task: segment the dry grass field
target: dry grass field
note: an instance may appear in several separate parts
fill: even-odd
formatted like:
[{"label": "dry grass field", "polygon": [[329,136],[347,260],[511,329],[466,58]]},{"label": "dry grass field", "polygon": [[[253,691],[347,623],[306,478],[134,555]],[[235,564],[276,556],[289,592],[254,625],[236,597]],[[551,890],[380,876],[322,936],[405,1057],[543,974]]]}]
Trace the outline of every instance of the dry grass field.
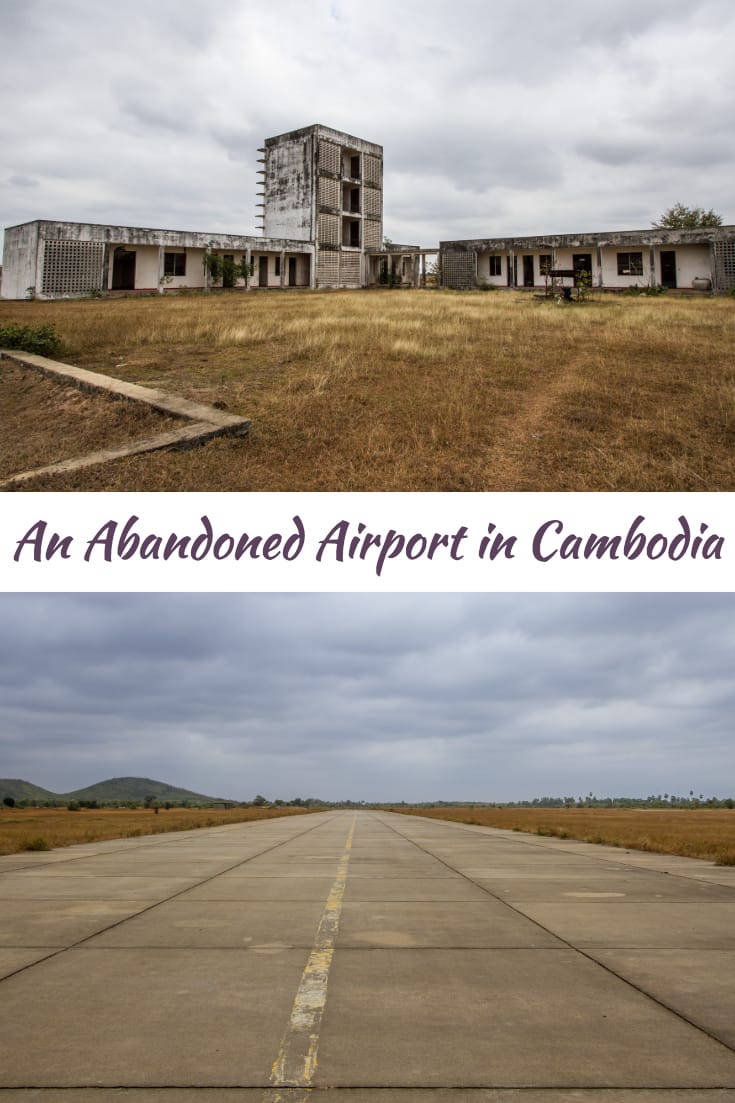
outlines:
[{"label": "dry grass field", "polygon": [[90,394],[6,362],[0,369],[0,421],[2,428],[0,439],[0,479],[91,452],[155,435],[180,426],[181,420],[166,416],[141,404],[112,398],[101,394]]},{"label": "dry grass field", "polygon": [[521,292],[376,291],[222,294],[45,303],[0,303],[0,322],[55,326],[64,343],[63,360],[124,379],[163,388],[253,419],[250,439],[217,441],[189,452],[141,456],[24,486],[35,490],[252,491],[725,491],[735,490],[735,299],[603,296],[587,304],[558,304]]},{"label": "dry grass field", "polygon": [[39,808],[13,809],[0,808],[0,855],[32,850],[42,850],[110,839],[124,838],[222,825],[285,816],[307,814],[311,809],[295,807],[271,808],[250,807],[227,809],[160,809],[158,813],[150,809],[115,809],[70,811],[64,808],[44,809]]},{"label": "dry grass field", "polygon": [[464,823],[515,830],[541,835],[575,839],[598,844],[706,859],[722,865],[735,865],[735,809],[615,809],[593,808],[588,809],[542,808],[399,808],[395,811]]}]

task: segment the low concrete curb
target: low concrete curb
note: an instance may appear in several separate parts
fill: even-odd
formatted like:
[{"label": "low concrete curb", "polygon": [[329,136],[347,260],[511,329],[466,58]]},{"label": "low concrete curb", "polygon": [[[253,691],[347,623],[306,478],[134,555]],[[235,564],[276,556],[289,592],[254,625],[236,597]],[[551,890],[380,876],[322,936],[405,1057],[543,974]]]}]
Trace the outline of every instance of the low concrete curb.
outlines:
[{"label": "low concrete curb", "polygon": [[176,430],[88,454],[35,470],[20,473],[0,482],[0,487],[8,487],[40,476],[64,473],[107,462],[114,459],[164,449],[189,448],[218,436],[247,436],[252,421],[156,389],[148,388],[30,353],[0,350],[0,360],[6,360],[24,368],[31,368],[45,375],[62,380],[85,392],[106,394],[110,397],[143,403],[163,413],[184,419],[189,423]]}]

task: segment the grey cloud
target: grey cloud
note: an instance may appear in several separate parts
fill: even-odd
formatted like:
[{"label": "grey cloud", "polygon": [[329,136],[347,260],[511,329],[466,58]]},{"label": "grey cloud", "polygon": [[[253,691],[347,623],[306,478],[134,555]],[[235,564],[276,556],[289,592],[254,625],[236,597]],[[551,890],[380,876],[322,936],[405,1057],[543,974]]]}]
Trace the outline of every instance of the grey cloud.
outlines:
[{"label": "grey cloud", "polygon": [[119,772],[158,776],[193,788],[241,798],[258,790],[275,795],[303,792],[382,799],[512,799],[580,788],[633,793],[688,788],[692,777],[700,789],[717,792],[733,763],[728,717],[732,714],[733,600],[720,595],[439,595],[28,595],[4,597],[0,661],[0,716],[6,771],[61,790]]},{"label": "grey cloud", "polygon": [[[8,225],[38,216],[211,230],[254,231],[255,150],[266,135],[320,121],[382,143],[386,148],[385,229],[396,240],[416,240],[425,245],[482,232],[514,233],[633,227],[646,224],[675,199],[717,208],[727,221],[733,220],[731,114],[733,79],[729,60],[735,29],[735,14],[726,0],[710,0],[694,5],[676,0],[625,0],[602,6],[576,0],[551,8],[545,0],[464,0],[449,6],[437,0],[376,0],[369,5],[283,0],[276,6],[206,6],[192,0],[132,1],[121,8],[104,9],[89,0],[65,3],[37,0],[3,7],[4,62],[0,80],[7,109],[0,120],[0,135],[7,172],[0,198]],[[32,50],[35,63],[31,82],[26,59]]]}]

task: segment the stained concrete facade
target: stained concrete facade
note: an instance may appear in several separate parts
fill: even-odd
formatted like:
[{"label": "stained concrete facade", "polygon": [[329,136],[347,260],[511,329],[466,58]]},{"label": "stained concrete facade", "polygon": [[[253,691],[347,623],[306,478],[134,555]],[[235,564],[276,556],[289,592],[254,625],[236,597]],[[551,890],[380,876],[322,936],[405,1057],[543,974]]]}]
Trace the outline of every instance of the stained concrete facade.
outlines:
[{"label": "stained concrete facade", "polygon": [[[367,251],[382,244],[383,147],[318,124],[299,130],[266,139],[261,158],[263,181],[263,236],[195,232],[73,222],[34,221],[5,229],[2,297],[51,299],[98,293],[204,289],[217,283],[237,288],[333,287],[360,288],[368,279]],[[204,259],[208,254],[226,259],[229,270],[215,281]]]},{"label": "stained concrete facade", "polygon": [[725,292],[735,287],[735,226],[676,230],[660,229],[519,237],[505,237],[440,242],[441,286],[456,289],[470,289],[480,286],[545,288],[552,277],[560,286],[571,286],[578,280],[580,272],[587,271],[592,287],[622,290],[633,287],[657,287]]},{"label": "stained concrete facade", "polygon": [[[248,282],[251,287],[312,286],[314,248],[310,242],[252,236],[228,235],[85,223],[44,221],[27,223],[6,229],[5,238],[2,295],[10,299],[36,298],[49,299],[118,291],[163,291],[167,289],[202,289],[211,284],[203,261],[207,253],[231,258],[235,266],[243,260],[254,267]],[[244,277],[235,276],[232,285],[245,287]]]},{"label": "stained concrete facade", "polygon": [[[1,295],[8,299],[69,297],[95,293],[205,289],[217,283],[234,288],[356,288],[385,284],[412,288],[426,285],[426,257],[439,253],[440,281],[443,287],[464,290],[481,286],[547,288],[552,278],[561,286],[572,286],[585,271],[593,287],[623,290],[632,287],[662,287],[725,292],[735,288],[735,226],[687,230],[658,229],[515,237],[493,237],[441,242],[438,249],[389,244],[383,240],[383,150],[381,145],[317,124],[266,139],[259,159],[262,188],[259,201],[262,236],[214,234],[85,223],[34,221],[6,229]],[[224,259],[226,272],[213,280],[207,254]]]},{"label": "stained concrete facade", "polygon": [[277,235],[314,242],[317,287],[362,287],[368,282],[367,250],[380,248],[383,238],[383,148],[379,145],[318,124],[267,139],[262,149],[263,199],[263,226],[266,236]]}]

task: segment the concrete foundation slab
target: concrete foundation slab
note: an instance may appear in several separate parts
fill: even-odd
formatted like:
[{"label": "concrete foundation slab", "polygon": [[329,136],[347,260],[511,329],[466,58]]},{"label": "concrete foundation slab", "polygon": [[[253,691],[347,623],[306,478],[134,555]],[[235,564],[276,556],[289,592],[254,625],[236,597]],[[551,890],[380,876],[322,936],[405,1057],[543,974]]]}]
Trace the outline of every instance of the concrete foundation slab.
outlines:
[{"label": "concrete foundation slab", "polygon": [[517,909],[560,937],[581,947],[604,947],[699,948],[715,946],[719,949],[735,949],[735,903],[711,902],[705,910],[699,902],[681,903],[620,903],[613,905],[590,900],[586,902],[570,902],[562,904],[519,904]]},{"label": "concrete foundation slab", "polygon": [[735,952],[715,949],[699,950],[606,950],[590,951],[592,956],[618,974],[631,982],[735,1049],[735,1024],[732,1001],[735,990]]},{"label": "concrete foundation slab", "polygon": [[5,899],[0,910],[0,946],[53,947],[68,946],[144,909],[149,906],[149,902],[143,901],[116,902],[105,900],[55,899],[50,906],[49,899],[37,900],[21,900]]},{"label": "concrete foundation slab", "polygon": [[48,948],[30,948],[19,947],[15,948],[0,948],[0,979],[47,957],[50,952]]},{"label": "concrete foundation slab", "polygon": [[345,895],[345,901],[388,901],[392,900],[407,901],[475,901],[487,899],[482,889],[461,877],[453,876],[448,872],[445,878],[408,876],[404,877],[364,877],[348,880]]},{"label": "concrete foundation slab", "polygon": [[322,1026],[319,1067],[315,1083],[320,1086],[350,1082],[364,1086],[461,1086],[572,1087],[735,1087],[735,1054],[572,950],[374,950],[368,952],[341,950],[333,964],[333,986]]},{"label": "concrete foundation slab", "polygon": [[[307,1097],[310,1103],[733,1103],[733,1092],[729,1089],[667,1089],[663,1090],[607,1089],[486,1089],[480,1088],[412,1089],[374,1088],[368,1089],[310,1088],[306,1097],[302,1089],[280,1089],[283,1103],[297,1103]],[[114,1089],[77,1088],[73,1090],[73,1103],[263,1103],[267,1096],[263,1089],[177,1088]],[[10,1089],[2,1092],[3,1103],[70,1103],[70,1090],[44,1089]]]},{"label": "concrete foundation slab", "polygon": [[[234,1103],[234,1097],[274,1103],[268,1084],[283,1041],[306,1023],[318,1057],[315,1078],[302,1088],[278,1087],[284,1103],[570,1103],[735,1103],[735,982],[731,936],[735,890],[700,878],[714,867],[685,858],[668,877],[656,866],[613,862],[591,845],[574,853],[501,835],[496,848],[493,832],[366,811],[343,812],[87,846],[62,865],[51,851],[25,869],[0,868],[0,918],[10,945],[0,949],[0,1103],[15,1098],[70,1103],[108,1103],[112,1100]],[[314,952],[317,923],[329,911],[334,950]],[[494,869],[484,888],[461,874],[469,869]],[[31,933],[62,943],[57,950],[27,944]],[[347,877],[340,911],[335,880],[338,867]]]},{"label": "concrete foundation slab", "polygon": [[513,903],[538,902],[560,903],[579,901],[622,902],[682,902],[732,902],[733,896],[732,890],[720,886],[662,874],[632,871],[609,872],[599,876],[583,875],[568,875],[563,869],[550,873],[535,873],[531,876],[510,876],[479,879],[479,885]]},{"label": "concrete foundation slab", "polygon": [[53,877],[50,870],[46,876],[39,873],[10,873],[2,878],[3,898],[20,900],[74,898],[86,900],[91,899],[109,899],[162,900],[196,883],[196,879],[188,877],[171,877],[87,876],[83,874]]},{"label": "concrete foundation slab", "polygon": [[140,916],[95,937],[87,945],[94,947],[225,947],[258,949],[275,945],[310,948],[324,907],[324,899],[311,903],[289,901],[288,908],[274,909],[272,902],[242,902],[193,900],[189,897],[165,903]]},{"label": "concrete foundation slab", "polygon": [[561,947],[563,943],[503,905],[488,899],[481,902],[441,902],[435,901],[366,903],[348,902],[344,904],[337,947],[371,946],[376,947],[448,947],[461,948],[484,947]]},{"label": "concrete foundation slab", "polygon": [[230,874],[226,874],[188,891],[181,899],[187,900],[232,901],[250,901],[254,900],[287,902],[292,901],[318,901],[322,903],[326,898],[332,883],[333,878],[307,877],[236,877]]},{"label": "concrete foundation slab", "polygon": [[7,1086],[128,1086],[165,1085],[234,1086],[245,1083],[266,1085],[304,963],[304,952],[284,949],[263,955],[244,950],[108,950],[73,949],[46,962],[41,970],[21,972],[2,981],[3,1031],[2,1083]]}]

